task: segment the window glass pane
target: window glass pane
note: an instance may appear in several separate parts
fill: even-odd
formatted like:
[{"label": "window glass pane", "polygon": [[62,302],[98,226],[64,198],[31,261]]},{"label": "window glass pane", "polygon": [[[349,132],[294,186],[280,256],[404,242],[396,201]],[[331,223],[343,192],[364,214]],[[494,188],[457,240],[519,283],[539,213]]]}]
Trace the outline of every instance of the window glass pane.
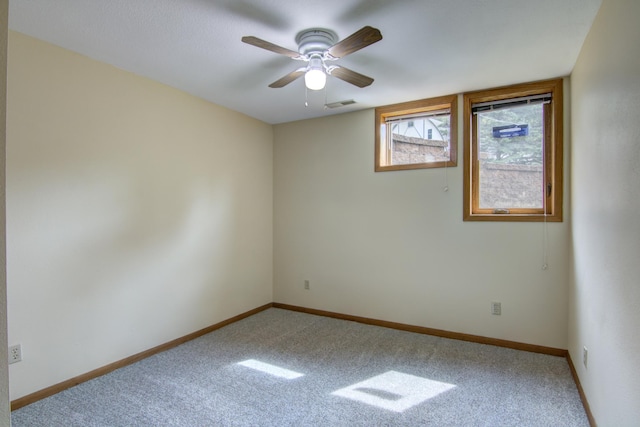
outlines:
[{"label": "window glass pane", "polygon": [[411,117],[404,119],[395,118],[386,124],[390,135],[386,136],[390,139],[390,164],[395,165],[450,161],[450,113],[424,117]]},{"label": "window glass pane", "polygon": [[533,104],[477,113],[478,137],[479,195],[479,205],[480,209],[544,208],[544,135],[543,104]]},{"label": "window glass pane", "polygon": [[375,151],[375,172],[448,167],[454,167],[457,163],[457,104],[458,94],[377,107],[375,111],[375,136],[376,140]]}]

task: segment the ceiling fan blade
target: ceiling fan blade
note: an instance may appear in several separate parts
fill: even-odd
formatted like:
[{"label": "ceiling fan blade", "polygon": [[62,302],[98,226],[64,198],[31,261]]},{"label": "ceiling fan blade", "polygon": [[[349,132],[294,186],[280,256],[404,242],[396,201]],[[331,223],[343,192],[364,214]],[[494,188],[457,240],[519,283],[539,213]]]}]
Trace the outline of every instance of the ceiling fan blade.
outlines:
[{"label": "ceiling fan blade", "polygon": [[366,26],[348,37],[340,41],[328,49],[328,53],[335,58],[341,58],[376,42],[382,39],[381,33],[378,29],[368,26]]},{"label": "ceiling fan blade", "polygon": [[242,37],[241,41],[248,44],[264,49],[296,59],[302,55],[298,52],[294,51],[274,44],[253,36],[246,36]]},{"label": "ceiling fan blade", "polygon": [[373,83],[374,79],[341,66],[334,66],[330,68],[329,73],[330,75],[361,88],[371,85]]},{"label": "ceiling fan blade", "polygon": [[283,87],[292,82],[300,77],[305,74],[306,68],[302,67],[288,74],[276,81],[270,84],[269,87],[274,88],[279,88]]}]

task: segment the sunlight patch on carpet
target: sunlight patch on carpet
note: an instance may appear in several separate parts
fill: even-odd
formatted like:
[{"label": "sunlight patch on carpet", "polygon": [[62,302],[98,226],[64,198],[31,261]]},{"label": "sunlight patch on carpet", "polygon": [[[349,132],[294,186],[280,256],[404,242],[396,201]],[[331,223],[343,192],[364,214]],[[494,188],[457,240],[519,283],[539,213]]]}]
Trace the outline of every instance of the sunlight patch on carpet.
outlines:
[{"label": "sunlight patch on carpet", "polygon": [[266,373],[270,374],[277,377],[288,379],[292,379],[299,378],[305,375],[303,374],[283,368],[253,359],[250,359],[237,364],[243,366],[253,369]]},{"label": "sunlight patch on carpet", "polygon": [[454,385],[394,371],[389,371],[383,374],[336,391],[331,394],[347,398],[395,412],[402,412],[455,387]]}]

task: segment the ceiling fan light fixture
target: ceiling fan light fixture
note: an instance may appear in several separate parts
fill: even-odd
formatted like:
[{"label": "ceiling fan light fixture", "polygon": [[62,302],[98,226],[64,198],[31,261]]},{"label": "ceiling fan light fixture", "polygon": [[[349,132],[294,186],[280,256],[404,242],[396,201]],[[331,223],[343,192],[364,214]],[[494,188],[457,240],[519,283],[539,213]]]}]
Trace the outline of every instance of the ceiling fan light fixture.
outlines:
[{"label": "ceiling fan light fixture", "polygon": [[324,88],[326,83],[326,74],[322,62],[322,58],[315,57],[310,59],[308,68],[305,74],[305,84],[308,89],[313,90],[320,90]]},{"label": "ceiling fan light fixture", "polygon": [[325,87],[326,81],[326,74],[322,70],[312,69],[307,71],[305,75],[305,84],[308,89],[313,90],[321,90]]}]

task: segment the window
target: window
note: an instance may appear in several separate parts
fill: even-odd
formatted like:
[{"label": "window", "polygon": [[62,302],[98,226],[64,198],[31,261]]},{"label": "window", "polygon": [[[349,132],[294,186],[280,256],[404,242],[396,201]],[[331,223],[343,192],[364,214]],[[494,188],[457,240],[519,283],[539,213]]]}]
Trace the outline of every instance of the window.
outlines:
[{"label": "window", "polygon": [[376,108],[375,171],[383,171],[456,166],[457,162],[457,95],[448,96],[392,105]]},{"label": "window", "polygon": [[526,84],[464,94],[464,220],[511,221],[562,221],[562,79]]}]

